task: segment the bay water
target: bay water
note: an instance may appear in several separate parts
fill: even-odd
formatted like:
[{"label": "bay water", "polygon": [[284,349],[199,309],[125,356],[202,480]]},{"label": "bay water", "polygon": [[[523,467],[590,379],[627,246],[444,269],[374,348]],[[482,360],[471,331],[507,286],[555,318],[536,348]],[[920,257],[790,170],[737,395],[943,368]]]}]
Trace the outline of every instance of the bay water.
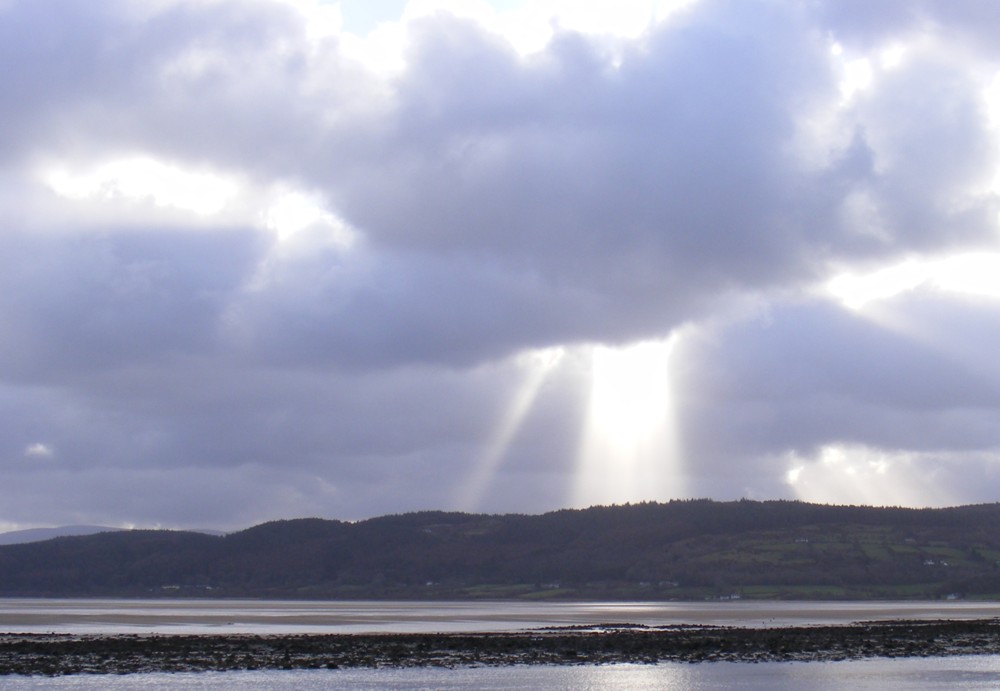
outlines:
[{"label": "bay water", "polygon": [[[196,600],[84,600],[0,599],[0,631],[8,633],[243,633],[266,634],[317,633],[505,631],[546,627],[608,623],[629,623],[656,626],[675,624],[709,624],[756,627],[830,624],[899,619],[975,619],[1000,617],[1000,604],[968,602],[663,602],[635,603],[411,602],[335,602]],[[10,676],[0,678],[3,689],[329,689],[721,689],[1000,689],[1000,655],[932,658],[907,658],[830,662],[759,663],[683,663],[394,669],[363,669],[131,674],[120,676],[75,675],[55,678]]]},{"label": "bay water", "polygon": [[601,691],[608,690],[651,691],[655,689],[701,690],[716,689],[830,690],[850,688],[854,691],[891,691],[907,689],[949,689],[962,690],[1000,688],[1000,656],[962,656],[945,658],[883,659],[834,662],[746,663],[723,662],[691,664],[678,663],[557,666],[520,666],[495,668],[311,670],[137,674],[117,676],[76,675],[53,678],[12,676],[0,678],[0,687],[17,691],[30,689],[99,690],[175,691],[181,689],[213,691],[262,691],[269,688],[308,691],[324,689],[464,690],[468,689],[504,691],[550,689],[554,691]]}]

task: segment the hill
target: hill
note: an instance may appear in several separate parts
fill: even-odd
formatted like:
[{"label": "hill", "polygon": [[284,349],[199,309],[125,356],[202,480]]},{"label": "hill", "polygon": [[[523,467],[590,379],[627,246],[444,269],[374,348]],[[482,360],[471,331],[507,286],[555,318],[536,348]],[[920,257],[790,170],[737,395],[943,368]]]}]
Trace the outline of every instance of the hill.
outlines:
[{"label": "hill", "polygon": [[0,547],[0,596],[186,596],[300,598],[545,598],[674,599],[741,596],[751,598],[873,598],[1000,597],[1000,503],[932,510],[818,505],[788,501],[763,502],[691,500],[559,511],[535,516],[426,512],[386,516],[354,523],[312,518],[271,522],[224,536],[168,531],[122,531]]},{"label": "hill", "polygon": [[4,532],[0,534],[0,545],[6,545],[42,541],[57,537],[70,536],[89,535],[101,532],[116,531],[121,529],[105,526],[75,525],[49,528],[36,528]]}]

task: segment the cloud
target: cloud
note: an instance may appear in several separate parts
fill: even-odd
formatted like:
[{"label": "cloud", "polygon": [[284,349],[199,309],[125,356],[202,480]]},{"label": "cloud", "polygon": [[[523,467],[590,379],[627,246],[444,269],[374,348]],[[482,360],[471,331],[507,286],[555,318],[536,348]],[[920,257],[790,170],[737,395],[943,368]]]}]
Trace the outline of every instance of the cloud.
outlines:
[{"label": "cloud", "polygon": [[918,33],[942,33],[954,39],[960,48],[990,53],[996,50],[991,28],[1000,16],[1000,10],[990,3],[973,0],[960,0],[943,9],[931,0],[920,0],[913,2],[905,0],[889,0],[877,3],[868,3],[858,0],[847,0],[843,2],[824,2],[817,5],[822,21],[845,42],[855,43],[862,47],[871,47]]},{"label": "cloud", "polygon": [[[789,149],[811,114],[831,104],[833,74],[827,42],[791,7],[744,10],[708,1],[649,32],[615,65],[589,37],[564,31],[540,54],[523,58],[501,37],[472,21],[439,14],[412,20],[408,69],[387,87],[336,53],[334,44],[315,54],[296,43],[303,29],[289,9],[258,2],[237,20],[227,5],[176,5],[139,23],[129,64],[144,64],[158,79],[136,83],[151,99],[109,98],[81,113],[71,132],[99,147],[129,139],[134,148],[217,162],[265,178],[293,177],[326,194],[337,213],[386,257],[406,295],[420,294],[425,278],[420,266],[436,262],[437,283],[473,302],[495,303],[496,282],[538,288],[518,295],[501,287],[526,319],[499,319],[498,328],[528,346],[570,340],[613,340],[651,335],[711,308],[728,291],[762,290],[814,278],[824,263],[983,240],[992,229],[992,200],[968,196],[957,209],[953,186],[964,190],[983,176],[991,157],[972,88],[961,71],[930,77],[957,97],[847,108],[841,127],[864,131],[855,140],[819,142],[835,153],[819,166],[807,167]],[[582,315],[559,328],[531,315],[539,300],[551,302],[551,315]],[[921,108],[921,129],[902,131],[895,109]],[[927,69],[912,67],[923,88],[902,80],[904,98],[927,93]],[[465,267],[487,261],[493,279],[470,285]],[[363,300],[370,287],[363,281],[340,290]],[[490,344],[470,342],[467,357],[481,357]],[[393,323],[408,304],[391,304],[384,313]],[[108,132],[104,111],[115,111],[115,130]],[[176,68],[198,54],[197,69]],[[204,91],[208,78],[227,87]],[[148,34],[156,48],[139,52]],[[331,328],[344,332],[332,314]]]},{"label": "cloud", "polygon": [[24,456],[31,458],[50,458],[54,456],[54,450],[48,445],[40,442],[36,442],[27,446],[24,451]]},{"label": "cloud", "polygon": [[[489,510],[543,510],[572,504],[586,452],[596,349],[671,338],[670,381],[678,463],[660,471],[685,475],[670,487],[706,496],[792,496],[787,473],[800,466],[804,483],[832,452],[886,459],[887,477],[930,472],[935,453],[984,477],[997,442],[989,424],[998,400],[987,339],[999,317],[990,299],[917,288],[854,311],[813,295],[840,272],[867,272],[906,259],[931,267],[942,256],[996,248],[998,159],[992,11],[981,3],[693,2],[679,8],[633,6],[628,25],[618,28],[547,5],[541,9],[482,7],[472,13],[416,5],[366,38],[352,35],[316,3],[257,0],[59,3],[12,0],[0,4],[0,118],[0,413],[0,466],[12,475],[4,524],[62,522],[236,525],[266,517],[310,513],[352,518],[381,512],[462,506],[472,484]],[[46,489],[65,498],[47,519],[31,502]],[[550,348],[566,354],[542,376],[530,355]],[[24,458],[39,440],[59,454],[25,469]],[[982,496],[955,479],[953,497]],[[372,51],[387,40],[393,49],[377,60]]]},{"label": "cloud", "polygon": [[[924,488],[908,502],[943,504],[963,496],[986,502],[990,490],[974,489],[967,475],[991,476],[995,471],[1000,440],[991,422],[1000,406],[1000,377],[982,344],[999,322],[996,302],[971,303],[955,295],[916,293],[883,305],[884,324],[821,300],[784,307],[692,334],[681,342],[684,373],[674,378],[683,444],[696,485],[710,490],[722,470],[730,474],[732,492],[763,496],[789,492],[783,472],[798,469],[819,484],[831,480],[831,464],[847,471],[855,463],[866,464],[871,458],[880,459],[881,475],[895,462],[895,470],[885,476],[885,483],[917,483]],[[827,483],[825,501],[862,501],[858,494],[838,493]],[[816,473],[825,467],[825,480],[816,481]],[[885,502],[896,503],[887,493]]]},{"label": "cloud", "polygon": [[99,230],[51,235],[7,231],[0,239],[3,251],[0,291],[5,337],[0,347],[0,372],[12,380],[50,382],[69,373],[92,372],[165,357],[172,352],[211,350],[220,315],[234,286],[238,286],[255,256],[249,251],[257,239],[252,235],[224,231],[181,234],[153,227],[130,233],[107,234]]}]

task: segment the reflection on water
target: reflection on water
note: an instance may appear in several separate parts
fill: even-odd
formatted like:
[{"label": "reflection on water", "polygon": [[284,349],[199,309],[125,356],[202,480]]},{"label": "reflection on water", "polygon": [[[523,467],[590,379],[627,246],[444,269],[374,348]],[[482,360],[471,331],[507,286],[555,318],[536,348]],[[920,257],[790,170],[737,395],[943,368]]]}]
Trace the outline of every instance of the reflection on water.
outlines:
[{"label": "reflection on water", "polygon": [[816,690],[839,689],[891,691],[898,689],[994,689],[1000,687],[1000,656],[851,661],[828,663],[725,663],[632,665],[528,666],[495,668],[342,670],[326,671],[289,671],[152,674],[117,676],[73,676],[54,678],[7,677],[3,681],[4,689],[122,690],[126,689],[157,690],[196,689],[245,691],[262,689],[292,689],[308,691],[331,688],[416,690],[421,689],[472,689],[503,690],[546,689],[572,691],[680,689],[698,691],[712,689],[777,689]]},{"label": "reflection on water", "polygon": [[0,599],[0,632],[117,633],[310,633],[507,631],[542,627],[605,623],[629,623],[657,626],[673,624],[708,624],[755,627],[848,623],[856,621],[898,619],[972,619],[1000,617],[1000,603],[950,602],[667,602],[656,603],[504,602],[385,602],[363,601],[333,602],[222,600],[92,600]]},{"label": "reflection on water", "polygon": [[[652,626],[687,623],[751,626],[804,625],[892,619],[970,619],[1000,617],[1000,604],[957,602],[804,602],[608,603],[439,602],[296,602],[210,600],[78,600],[0,599],[0,632],[121,633],[310,633],[496,631],[579,624],[627,622]],[[255,689],[538,689],[853,689],[886,691],[917,688],[1000,689],[1000,656],[882,659],[825,663],[675,663],[439,669],[435,668],[151,674],[118,676],[2,677],[3,689],[233,689],[237,691]]]}]

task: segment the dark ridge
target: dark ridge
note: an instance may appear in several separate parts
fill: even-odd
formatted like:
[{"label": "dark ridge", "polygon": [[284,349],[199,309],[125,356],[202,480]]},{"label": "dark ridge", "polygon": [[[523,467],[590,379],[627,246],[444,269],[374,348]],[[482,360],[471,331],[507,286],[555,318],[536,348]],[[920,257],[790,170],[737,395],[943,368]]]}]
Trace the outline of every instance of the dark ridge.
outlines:
[{"label": "dark ridge", "polygon": [[445,599],[449,598],[678,599],[723,598],[827,599],[1000,597],[1000,503],[939,509],[818,505],[792,501],[734,501],[689,500],[557,511],[540,515],[488,515],[433,511],[385,516],[353,523],[315,518],[274,521],[224,536],[172,531],[127,531],[0,546],[0,596],[212,597]]}]

